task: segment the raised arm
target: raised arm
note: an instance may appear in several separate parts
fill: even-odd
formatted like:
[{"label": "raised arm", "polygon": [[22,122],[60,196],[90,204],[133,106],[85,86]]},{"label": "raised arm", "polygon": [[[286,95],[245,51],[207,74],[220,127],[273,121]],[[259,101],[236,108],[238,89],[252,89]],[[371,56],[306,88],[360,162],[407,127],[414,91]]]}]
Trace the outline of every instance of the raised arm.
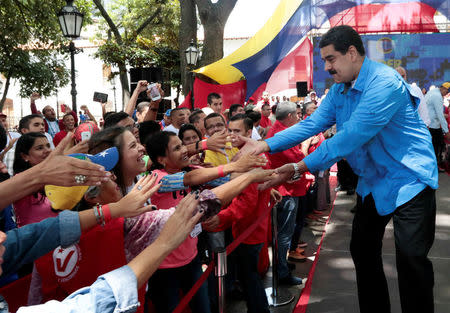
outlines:
[{"label": "raised arm", "polygon": [[125,108],[124,112],[126,112],[130,117],[133,116],[134,111],[136,106],[136,103],[140,93],[147,90],[148,81],[144,80],[140,80],[142,81],[138,81],[138,83],[132,95]]}]

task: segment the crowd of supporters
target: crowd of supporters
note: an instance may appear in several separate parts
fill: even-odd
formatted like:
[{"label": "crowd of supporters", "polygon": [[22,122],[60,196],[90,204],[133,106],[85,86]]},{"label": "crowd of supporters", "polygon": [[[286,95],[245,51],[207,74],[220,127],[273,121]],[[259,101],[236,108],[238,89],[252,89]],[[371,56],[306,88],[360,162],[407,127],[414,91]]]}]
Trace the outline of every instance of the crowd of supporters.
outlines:
[{"label": "crowd of supporters", "polygon": [[[123,112],[103,112],[103,125],[99,125],[86,106],[80,119],[68,106],[60,120],[51,106],[45,106],[40,113],[35,104],[39,94],[31,95],[31,114],[22,118],[17,126],[17,132],[11,131],[4,114],[0,114],[1,185],[2,231],[8,234],[0,239],[6,248],[0,285],[7,286],[19,278],[31,275],[30,289],[22,292],[29,305],[42,305],[55,308],[66,306],[83,311],[83,306],[105,311],[117,308],[151,312],[172,312],[202,274],[202,266],[210,261],[213,252],[224,248],[238,237],[273,205],[278,212],[278,275],[280,285],[302,285],[303,279],[292,274],[293,262],[305,262],[307,242],[302,241],[302,231],[307,221],[319,221],[331,206],[329,170],[305,174],[274,188],[263,189],[260,184],[272,178],[275,169],[287,163],[297,163],[335,134],[334,127],[282,152],[263,155],[241,154],[240,149],[249,137],[257,140],[268,138],[310,116],[321,103],[313,89],[303,101],[297,103],[264,94],[260,101],[250,98],[247,104],[232,104],[227,110],[223,110],[221,95],[214,93],[209,94],[207,107],[203,109],[174,108],[165,112],[163,119],[158,122],[157,115],[161,100],[137,102],[139,94],[147,90],[147,81],[140,81]],[[229,291],[242,290],[249,312],[269,312],[262,279],[268,268],[267,242],[270,235],[270,213],[228,258],[230,272],[226,280]],[[429,101],[428,108],[436,108],[437,117],[428,122],[440,167],[445,168],[448,155],[445,148],[450,120],[446,106],[438,107],[437,90],[424,99]],[[191,312],[216,312],[218,303],[212,276],[198,291],[190,302]],[[357,180],[343,159],[339,165],[341,189],[354,194]],[[446,96],[450,83],[437,89],[442,97]]]}]

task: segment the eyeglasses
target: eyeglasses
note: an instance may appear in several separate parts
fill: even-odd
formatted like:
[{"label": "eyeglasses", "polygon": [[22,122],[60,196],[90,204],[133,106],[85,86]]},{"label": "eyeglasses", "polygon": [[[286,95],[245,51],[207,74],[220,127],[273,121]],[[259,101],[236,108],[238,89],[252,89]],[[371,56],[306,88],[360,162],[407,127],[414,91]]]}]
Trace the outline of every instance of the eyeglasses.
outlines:
[{"label": "eyeglasses", "polygon": [[208,130],[215,128],[223,128],[226,126],[222,123],[217,123],[219,124],[211,125],[210,125],[207,127],[205,128]]}]

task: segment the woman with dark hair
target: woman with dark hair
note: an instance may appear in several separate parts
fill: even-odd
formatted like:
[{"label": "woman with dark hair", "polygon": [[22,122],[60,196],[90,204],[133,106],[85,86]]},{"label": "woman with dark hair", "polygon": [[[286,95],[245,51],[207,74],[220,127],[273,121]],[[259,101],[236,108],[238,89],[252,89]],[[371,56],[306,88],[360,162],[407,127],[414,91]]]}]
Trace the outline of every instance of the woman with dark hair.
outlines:
[{"label": "woman with dark hair", "polygon": [[[50,154],[51,150],[50,143],[44,134],[36,132],[30,132],[21,136],[16,143],[15,156],[13,166],[14,174],[17,174],[26,170],[42,162]],[[58,214],[51,210],[51,205],[49,201],[42,191],[41,191],[25,197],[13,203],[14,210],[18,227],[24,226],[24,225],[38,222],[46,218],[55,216]]]},{"label": "woman with dark hair", "polygon": [[202,138],[201,132],[192,124],[185,124],[181,126],[181,127],[178,135],[184,145],[188,145],[200,141]]}]

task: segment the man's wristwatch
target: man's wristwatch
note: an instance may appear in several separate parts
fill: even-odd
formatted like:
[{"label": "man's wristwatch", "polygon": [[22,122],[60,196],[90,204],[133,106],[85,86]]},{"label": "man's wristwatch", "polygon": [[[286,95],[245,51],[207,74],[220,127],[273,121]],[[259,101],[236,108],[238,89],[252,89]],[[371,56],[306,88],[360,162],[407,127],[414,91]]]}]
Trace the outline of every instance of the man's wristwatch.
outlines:
[{"label": "man's wristwatch", "polygon": [[293,181],[299,180],[301,178],[302,174],[300,171],[299,167],[297,163],[291,163],[291,164],[294,168],[294,173],[290,180]]}]

